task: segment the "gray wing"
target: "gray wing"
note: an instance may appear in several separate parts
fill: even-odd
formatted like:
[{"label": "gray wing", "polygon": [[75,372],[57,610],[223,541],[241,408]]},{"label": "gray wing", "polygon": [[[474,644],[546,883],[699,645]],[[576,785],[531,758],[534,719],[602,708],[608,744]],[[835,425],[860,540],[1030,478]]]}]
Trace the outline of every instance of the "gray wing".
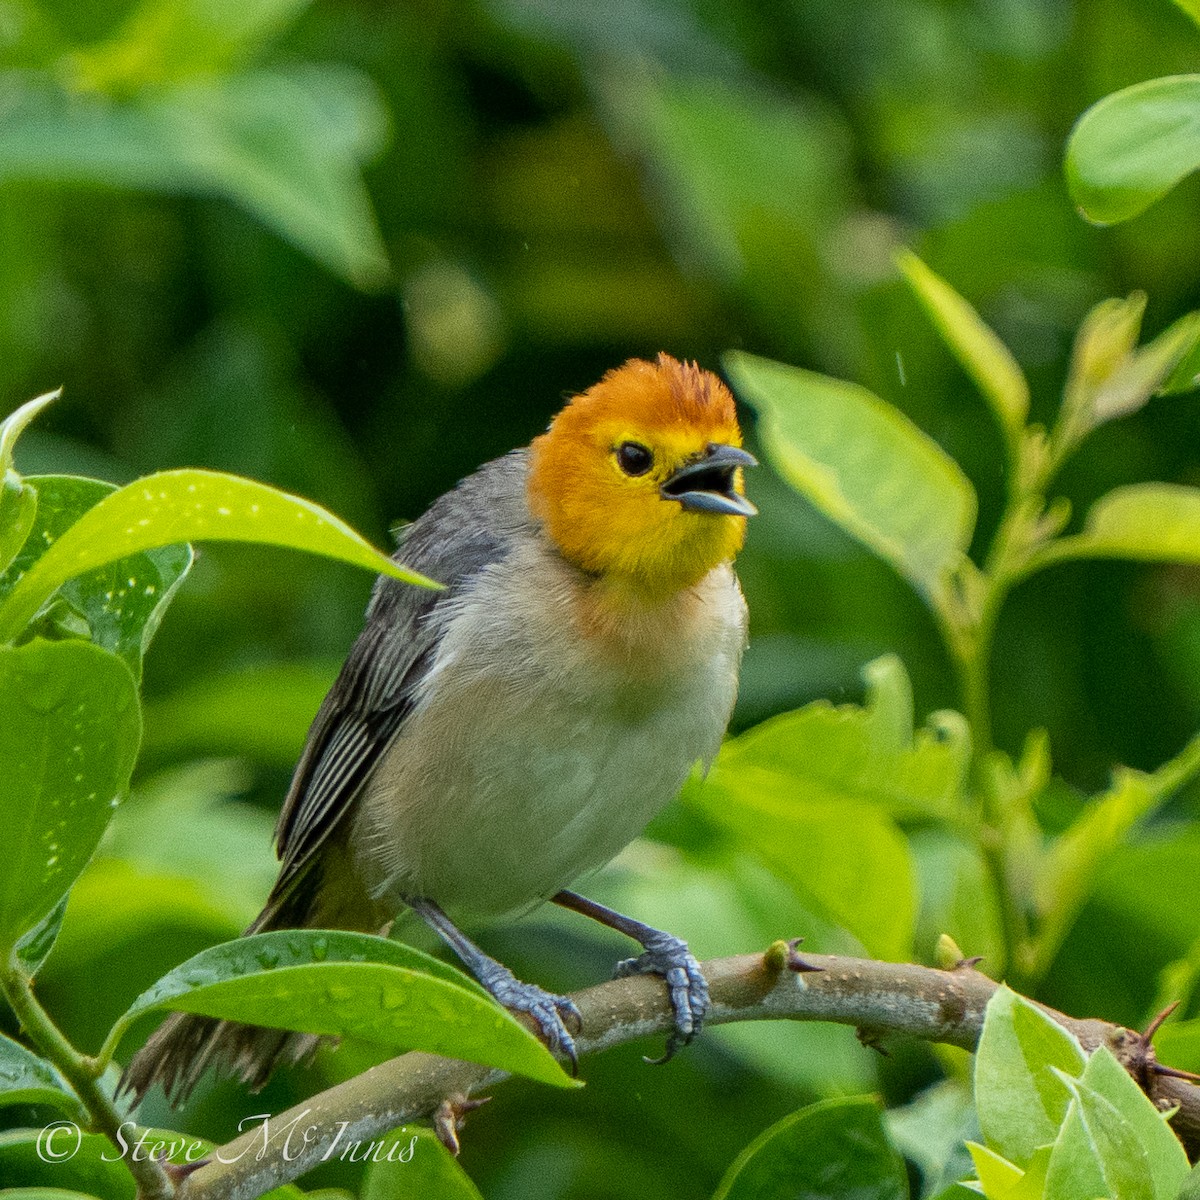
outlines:
[{"label": "gray wing", "polygon": [[446,585],[446,590],[434,592],[381,576],[374,590],[363,629],[312,725],[276,828],[277,851],[283,866],[272,896],[281,896],[295,882],[355,799],[371,771],[415,705],[417,689],[436,656],[438,633],[437,610],[462,592],[464,586],[479,570],[504,557],[514,540],[534,529],[525,504],[526,453],[519,450],[484,466],[438,500],[407,529],[394,558]]}]

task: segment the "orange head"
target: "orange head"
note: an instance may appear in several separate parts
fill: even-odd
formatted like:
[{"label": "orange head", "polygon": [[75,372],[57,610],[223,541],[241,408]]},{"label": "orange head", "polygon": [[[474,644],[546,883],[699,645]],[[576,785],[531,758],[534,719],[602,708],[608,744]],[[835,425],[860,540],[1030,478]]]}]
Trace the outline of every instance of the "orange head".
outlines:
[{"label": "orange head", "polygon": [[732,558],[744,542],[745,518],[756,511],[743,495],[742,468],[756,462],[742,447],[733,398],[714,374],[661,353],[655,363],[632,359],[570,402],[531,447],[528,492],[530,507],[564,557],[586,571],[613,580],[651,598],[662,598],[696,583],[714,567]]}]

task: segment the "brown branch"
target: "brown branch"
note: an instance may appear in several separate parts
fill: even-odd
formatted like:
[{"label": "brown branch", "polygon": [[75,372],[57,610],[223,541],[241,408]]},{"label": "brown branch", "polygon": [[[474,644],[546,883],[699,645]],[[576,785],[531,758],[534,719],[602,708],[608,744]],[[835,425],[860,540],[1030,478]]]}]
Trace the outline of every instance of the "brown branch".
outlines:
[{"label": "brown branch", "polygon": [[[949,970],[831,956],[805,955],[805,961],[820,970],[799,975],[785,967],[786,948],[779,942],[766,953],[711,960],[703,965],[714,1005],[709,1024],[771,1019],[822,1020],[855,1026],[871,1039],[902,1035],[974,1049],[981,1031],[985,1007],[997,983],[966,965]],[[414,1051],[385,1062],[282,1113],[247,1125],[247,1132],[214,1152],[213,1159],[182,1182],[177,1200],[252,1200],[271,1188],[301,1176],[326,1158],[336,1158],[352,1142],[366,1143],[403,1124],[432,1117],[447,1098],[464,1098],[507,1078],[501,1071]],[[577,1043],[581,1056],[640,1038],[668,1033],[672,1019],[662,980],[641,976],[614,980],[573,994],[584,1021]],[[1045,1008],[1089,1050],[1107,1044],[1162,1108],[1178,1107],[1172,1125],[1193,1157],[1200,1149],[1200,1088],[1188,1080],[1159,1074],[1146,1040],[1140,1034],[1100,1020],[1075,1018]]]}]

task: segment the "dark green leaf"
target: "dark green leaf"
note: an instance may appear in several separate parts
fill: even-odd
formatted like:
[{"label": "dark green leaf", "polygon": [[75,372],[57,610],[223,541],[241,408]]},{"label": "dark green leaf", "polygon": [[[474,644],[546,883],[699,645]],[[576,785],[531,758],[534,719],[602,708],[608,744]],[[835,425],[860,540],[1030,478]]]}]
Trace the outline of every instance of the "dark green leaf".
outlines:
[{"label": "dark green leaf", "polygon": [[54,909],[92,855],[117,803],[127,788],[138,749],[140,726],[136,684],[127,666],[113,654],[85,642],[35,642],[19,648],[0,648],[0,693],[5,719],[0,722],[0,824],[6,831],[6,847],[0,883],[0,945],[6,952]]},{"label": "dark green leaf", "polygon": [[1185,75],[1149,80],[1105,97],[1085,112],[1072,132],[1067,146],[1066,173],[1071,196],[1086,217],[1099,225],[1119,222],[1138,215],[1200,165],[1200,75]]},{"label": "dark green leaf", "polygon": [[801,1195],[807,1200],[907,1200],[909,1193],[903,1162],[888,1142],[883,1126],[881,1109],[876,1101],[866,1097],[829,1100],[804,1108],[778,1122],[747,1147],[730,1168],[714,1194],[713,1200],[788,1200]]},{"label": "dark green leaf", "polygon": [[171,1009],[324,1035],[351,1036],[394,1048],[419,1049],[478,1062],[559,1086],[575,1086],[542,1043],[462,972],[407,946],[367,934],[304,930],[258,934],[213,947],[182,964],[141,995],[118,1022],[106,1045],[106,1053],[114,1050],[124,1030],[146,1012]]},{"label": "dark green leaf", "polygon": [[343,521],[312,503],[257,482],[222,473],[187,469],[150,475],[101,499],[52,543],[18,580],[0,609],[0,640],[11,640],[54,592],[67,581],[138,552],[193,540],[241,541],[283,546],[335,558],[418,585],[432,583],[375,550]]},{"label": "dark green leaf", "polygon": [[53,1065],[4,1035],[0,1034],[0,1106],[16,1104],[49,1104],[79,1116],[82,1112],[79,1102],[57,1070]]},{"label": "dark green leaf", "polygon": [[70,93],[30,72],[11,82],[0,149],[0,179],[116,186],[227,197],[325,265],[360,286],[377,286],[388,277],[387,258],[358,169],[383,146],[387,117],[369,80],[347,69],[309,67],[291,72],[244,71],[228,75],[199,74],[171,87],[143,89],[135,98],[120,101],[87,92]]},{"label": "dark green leaf", "polygon": [[79,1127],[67,1122],[58,1122],[47,1126],[45,1130],[17,1129],[0,1132],[0,1178],[7,1186],[15,1188],[50,1188],[82,1193],[91,1200],[134,1200],[135,1190],[133,1179],[112,1143],[104,1135],[80,1132]]},{"label": "dark green leaf", "polygon": [[974,490],[954,460],[900,412],[860,386],[735,351],[725,357],[725,368],[739,395],[759,411],[758,433],[771,464],[824,514],[885,559],[927,597],[937,594],[962,562],[974,529],[976,506]]}]

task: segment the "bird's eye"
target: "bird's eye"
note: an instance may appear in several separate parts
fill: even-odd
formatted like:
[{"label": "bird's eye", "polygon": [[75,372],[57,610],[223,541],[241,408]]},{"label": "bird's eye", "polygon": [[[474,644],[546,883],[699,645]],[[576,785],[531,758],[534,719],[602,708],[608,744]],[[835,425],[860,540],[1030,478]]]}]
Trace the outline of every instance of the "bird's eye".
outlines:
[{"label": "bird's eye", "polygon": [[616,457],[619,466],[624,473],[631,476],[641,476],[648,472],[653,464],[653,454],[647,447],[637,442],[628,441],[620,444],[616,450]]}]

